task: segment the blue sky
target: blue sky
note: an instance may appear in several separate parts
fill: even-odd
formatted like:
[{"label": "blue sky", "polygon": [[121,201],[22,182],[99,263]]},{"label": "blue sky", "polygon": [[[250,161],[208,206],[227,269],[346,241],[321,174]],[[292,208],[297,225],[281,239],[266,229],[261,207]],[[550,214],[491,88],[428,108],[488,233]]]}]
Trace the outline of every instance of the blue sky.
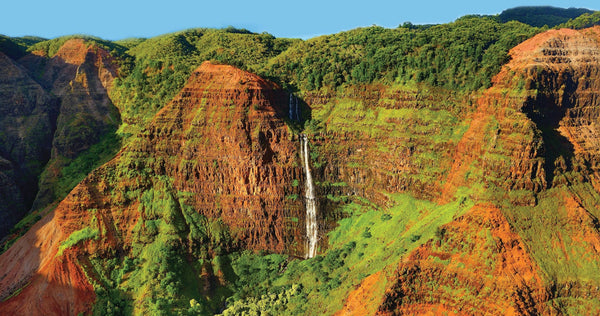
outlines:
[{"label": "blue sky", "polygon": [[32,1],[10,1],[2,4],[2,16],[0,20],[0,34],[12,36],[35,35],[49,38],[72,34],[88,34],[112,40],[134,37],[149,37],[194,27],[225,27],[230,25],[241,28],[246,28],[254,32],[268,32],[278,37],[294,37],[307,38],[375,24],[386,27],[395,27],[407,20],[415,24],[450,22],[465,14],[496,14],[507,8],[526,5],[550,5],[560,7],[581,7],[600,10],[598,0],[550,1],[520,1],[508,0],[498,1],[398,0],[348,0],[344,1],[312,0],[297,1],[253,0],[239,1],[235,0],[172,0],[168,1],[108,0],[99,1],[89,0],[36,0]]}]

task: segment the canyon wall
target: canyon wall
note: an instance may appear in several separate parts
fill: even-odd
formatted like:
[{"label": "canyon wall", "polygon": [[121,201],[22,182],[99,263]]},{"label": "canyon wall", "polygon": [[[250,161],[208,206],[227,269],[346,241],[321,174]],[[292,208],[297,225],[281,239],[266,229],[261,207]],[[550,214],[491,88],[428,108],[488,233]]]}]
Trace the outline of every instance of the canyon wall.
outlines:
[{"label": "canyon wall", "polygon": [[[195,71],[179,95],[159,112],[150,124],[111,161],[90,174],[58,207],[33,228],[0,258],[3,266],[11,267],[0,280],[3,299],[25,284],[27,293],[55,284],[51,281],[58,278],[64,282],[57,285],[70,285],[75,290],[67,295],[58,291],[31,307],[22,301],[27,296],[22,294],[0,303],[2,311],[40,311],[52,304],[63,306],[76,299],[79,303],[72,307],[75,313],[88,311],[95,296],[89,292],[91,284],[78,279],[84,268],[88,276],[98,273],[86,267],[86,256],[103,257],[125,252],[135,255],[161,238],[149,226],[159,220],[180,236],[187,236],[182,246],[192,256],[213,256],[240,248],[304,254],[305,233],[302,219],[304,212],[302,200],[290,195],[300,196],[301,187],[291,185],[295,181],[302,181],[303,173],[296,150],[299,145],[280,117],[286,113],[286,93],[273,83],[230,66],[216,65],[206,62]],[[95,237],[59,252],[66,239],[87,228],[99,231]],[[218,244],[220,234],[229,234],[233,244]],[[207,222],[211,230],[201,237],[197,228]],[[44,279],[47,269],[58,271],[59,275]],[[13,264],[23,260],[32,264],[19,268]],[[59,270],[55,266],[73,263],[69,269]]]},{"label": "canyon wall", "polygon": [[[600,203],[598,167],[598,85],[600,27],[578,31],[565,29],[544,32],[511,49],[511,58],[488,89],[467,94],[421,84],[384,86],[377,84],[345,86],[334,91],[299,91],[301,121],[289,120],[289,94],[274,83],[234,67],[205,62],[192,73],[185,86],[138,134],[131,137],[115,158],[89,174],[61,203],[0,257],[0,266],[7,267],[0,277],[0,310],[15,313],[77,314],[90,312],[104,281],[111,272],[98,267],[98,262],[144,258],[136,264],[145,272],[160,264],[163,256],[177,257],[198,279],[192,288],[208,296],[226,283],[225,271],[209,261],[239,250],[305,256],[306,238],[304,188],[305,177],[300,156],[300,134],[306,134],[319,208],[317,215],[319,229],[317,254],[327,252],[329,234],[343,217],[362,215],[342,213],[339,207],[353,203],[382,212],[376,219],[384,222],[385,211],[396,206],[400,193],[431,204],[408,204],[423,223],[407,222],[383,243],[390,244],[401,238],[419,240],[421,235],[404,236],[415,225],[433,225],[434,234],[377,272],[366,276],[345,296],[343,313],[365,313],[358,301],[366,296],[374,306],[367,312],[385,315],[428,313],[546,315],[586,312],[581,308],[598,297],[600,258]],[[13,60],[0,58],[13,73],[14,82],[26,82],[48,109],[58,105],[49,171],[62,157],[74,159],[118,123],[107,93],[116,74],[115,61],[104,50],[71,40],[51,59],[31,55],[21,62],[32,72],[43,69],[39,82],[60,100],[48,97]],[[8,152],[0,152],[0,198],[15,195],[19,204],[24,196],[14,175],[20,169]],[[126,287],[137,282],[156,288],[163,277],[159,272],[150,280],[131,272],[121,279],[126,295],[139,295],[134,312],[141,313],[154,298]],[[56,174],[45,174],[40,183],[49,191]],[[41,189],[36,203],[48,204],[50,193]],[[449,214],[434,214],[449,205],[457,209]]]}]

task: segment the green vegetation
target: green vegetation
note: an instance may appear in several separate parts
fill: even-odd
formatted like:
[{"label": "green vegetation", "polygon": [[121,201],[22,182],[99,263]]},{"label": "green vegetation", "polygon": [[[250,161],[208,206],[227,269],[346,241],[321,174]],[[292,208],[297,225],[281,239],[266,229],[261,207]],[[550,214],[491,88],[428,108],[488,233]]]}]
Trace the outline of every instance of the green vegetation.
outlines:
[{"label": "green vegetation", "polygon": [[109,132],[100,138],[100,141],[94,144],[89,148],[72,159],[63,158],[62,163],[63,166],[60,171],[60,175],[54,185],[55,190],[54,192],[56,200],[61,200],[82,180],[93,170],[107,162],[114,157],[120,148],[121,143],[119,137],[113,132]]},{"label": "green vegetation", "polygon": [[[231,262],[237,280],[232,284],[234,295],[227,299],[228,306],[223,315],[260,310],[268,315],[331,314],[342,308],[344,298],[361,283],[364,278],[379,271],[391,274],[402,256],[435,237],[440,227],[471,208],[474,203],[467,198],[467,191],[461,190],[457,199],[453,202],[443,205],[415,199],[409,195],[397,194],[392,196],[394,203],[384,215],[380,211],[356,202],[345,205],[344,210],[348,216],[338,222],[339,226],[329,233],[329,246],[325,253],[308,260],[290,260],[278,255],[262,256],[245,252],[240,255],[233,254]],[[385,287],[385,280],[378,285],[382,295]]]},{"label": "green vegetation", "polygon": [[584,14],[591,14],[595,11],[581,8],[569,8],[567,9],[548,6],[523,6],[504,10],[499,16],[499,20],[504,23],[511,21],[517,21],[536,27],[541,27],[545,26],[552,27],[565,23],[570,20],[578,17]]},{"label": "green vegetation", "polygon": [[297,43],[271,61],[262,73],[301,90],[312,90],[326,86],[335,87],[348,83],[357,84],[379,82],[390,84],[396,82],[422,82],[436,86],[470,91],[489,86],[491,77],[499,71],[501,65],[507,61],[509,49],[535,34],[539,29],[517,22],[500,23],[491,17],[468,16],[451,23],[423,28],[401,27],[394,29],[387,29],[380,27],[363,28],[328,36],[324,36]]},{"label": "green vegetation", "polygon": [[576,18],[557,26],[557,28],[566,28],[581,29],[591,27],[596,25],[600,25],[600,11],[596,11],[590,14],[586,13]]},{"label": "green vegetation", "polygon": [[[563,186],[540,193],[526,190],[504,190],[503,183],[510,180],[484,173],[482,166],[471,166],[463,177],[469,188],[459,187],[453,199],[430,201],[452,166],[451,148],[458,144],[471,122],[466,119],[476,105],[474,100],[508,60],[509,49],[543,30],[517,21],[501,22],[518,11],[512,11],[498,17],[468,15],[450,24],[421,26],[406,23],[397,28],[367,27],[308,40],[282,39],[238,29],[193,29],[148,39],[130,39],[114,42],[79,35],[47,40],[0,38],[0,49],[18,57],[28,51],[40,50],[52,57],[69,38],[83,38],[109,50],[121,61],[121,73],[111,92],[111,99],[120,112],[123,124],[100,132],[98,142],[73,157],[57,157],[42,178],[55,171],[59,175],[51,182],[56,201],[65,197],[88,173],[102,165],[102,172],[90,188],[109,192],[97,210],[92,208],[90,225],[72,233],[59,247],[59,255],[69,248],[112,235],[118,245],[107,242],[105,252],[78,259],[98,295],[93,314],[210,315],[222,311],[222,315],[308,315],[331,314],[343,308],[344,299],[368,277],[380,272],[382,276],[372,290],[381,297],[403,258],[422,245],[435,244],[434,249],[454,252],[473,250],[466,237],[455,245],[441,241],[454,237],[444,226],[471,210],[476,203],[498,203],[549,282],[565,284],[582,280],[598,285],[600,265],[591,258],[592,249],[569,226]],[[234,65],[272,79],[299,96],[324,95],[328,100],[303,109],[306,124],[290,124],[290,131],[311,136],[311,158],[316,178],[324,170],[371,175],[401,181],[402,195],[382,188],[370,188],[372,179],[359,180],[321,179],[317,184],[326,203],[339,207],[322,215],[329,227],[318,256],[303,261],[288,255],[246,251],[224,219],[198,214],[194,193],[181,191],[181,181],[158,167],[171,157],[150,157],[139,147],[149,122],[180,91],[194,70],[205,60]],[[520,143],[534,128],[521,133],[516,122],[506,139],[493,143],[481,159],[490,165],[505,168],[512,160],[503,149],[509,142]],[[85,114],[68,123],[71,128],[59,145],[74,143],[97,132]],[[581,198],[592,220],[600,215],[597,203],[600,197],[591,185],[575,184],[568,188],[585,196]],[[132,225],[127,232],[118,231],[127,224],[97,220],[102,216],[115,220],[109,212],[128,212]],[[598,14],[584,14],[562,25],[577,28],[598,23]],[[302,201],[300,180],[293,179],[285,199],[288,204]],[[443,289],[449,293],[460,293],[458,301],[468,303],[473,296],[491,289]],[[497,246],[489,230],[474,232],[487,250]],[[364,152],[329,137],[364,140]],[[577,302],[557,296],[556,303],[565,305],[564,311],[578,312]],[[21,230],[42,217],[37,212],[25,218],[15,229]],[[485,128],[491,135],[500,129],[498,119],[492,115]],[[465,264],[436,256],[435,263],[465,268]],[[113,163],[105,164],[124,146],[130,146]],[[490,270],[497,264],[490,255],[483,259]],[[340,157],[339,153],[348,153],[345,161],[327,161],[328,157]],[[504,91],[503,97],[524,92],[524,81],[517,92]],[[289,225],[303,225],[297,217],[289,217]],[[524,114],[514,110],[506,110],[507,118]],[[548,247],[550,240],[559,240],[560,247]],[[374,191],[363,195],[358,184]],[[220,164],[214,159],[209,167],[218,168]],[[215,202],[215,213],[222,208]]]},{"label": "green vegetation", "polygon": [[99,229],[93,229],[89,227],[85,227],[74,232],[65,240],[61,242],[57,256],[59,256],[67,249],[83,241],[94,239],[97,240],[99,237]]},{"label": "green vegetation", "polygon": [[[124,72],[125,76],[117,80],[111,97],[121,112],[124,123],[121,127],[120,134],[127,137],[138,132],[183,86],[192,71],[206,60],[233,65],[271,79],[289,89],[305,91],[326,87],[335,88],[346,85],[379,82],[389,84],[415,82],[458,90],[470,91],[489,86],[491,78],[508,59],[507,50],[536,33],[538,29],[517,22],[501,23],[490,17],[469,16],[460,19],[453,23],[422,28],[404,26],[394,29],[387,29],[380,27],[369,27],[317,38],[306,41],[276,38],[267,33],[257,34],[231,28],[221,30],[207,29],[193,29],[148,39],[134,39],[119,41],[113,45],[130,48],[126,53],[131,59]],[[57,44],[41,43],[51,54]]]}]

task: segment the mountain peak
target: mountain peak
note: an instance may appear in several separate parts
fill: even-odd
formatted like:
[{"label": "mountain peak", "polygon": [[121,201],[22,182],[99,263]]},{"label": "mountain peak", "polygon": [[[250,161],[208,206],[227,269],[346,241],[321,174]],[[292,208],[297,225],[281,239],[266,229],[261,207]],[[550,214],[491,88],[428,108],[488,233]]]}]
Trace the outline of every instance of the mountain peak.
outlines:
[{"label": "mountain peak", "polygon": [[231,90],[245,89],[260,90],[277,90],[281,88],[278,85],[262,78],[254,74],[240,69],[230,65],[219,64],[209,61],[205,61],[195,70],[188,83],[201,82],[210,82],[211,86],[215,86],[220,89]]}]

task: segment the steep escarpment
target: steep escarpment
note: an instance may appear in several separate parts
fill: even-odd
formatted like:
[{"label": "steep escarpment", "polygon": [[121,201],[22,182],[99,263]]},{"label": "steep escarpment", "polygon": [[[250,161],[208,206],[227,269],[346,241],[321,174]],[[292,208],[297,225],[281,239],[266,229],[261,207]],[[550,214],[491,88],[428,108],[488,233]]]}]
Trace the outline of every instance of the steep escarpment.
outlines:
[{"label": "steep escarpment", "polygon": [[[90,311],[88,303],[95,298],[88,291],[92,286],[100,295],[97,307],[110,301],[118,310],[150,311],[159,309],[157,299],[203,300],[203,295],[214,296],[218,288],[223,285],[230,269],[216,258],[235,249],[249,249],[304,254],[303,225],[296,223],[303,213],[302,202],[297,198],[301,189],[292,185],[293,180],[302,181],[302,170],[295,153],[297,145],[280,117],[284,114],[287,95],[277,86],[256,76],[228,66],[204,63],[192,75],[184,88],[175,99],[158,113],[150,125],[111,161],[91,174],[49,215],[0,258],[4,266],[10,267],[2,279],[3,299],[24,285],[23,293],[30,293],[52,284],[41,277],[49,269],[58,273],[54,278],[71,287],[72,293],[61,298],[58,294],[40,300],[36,306],[45,307],[49,304],[68,305],[77,297],[85,297],[72,309],[76,312]],[[192,291],[180,298],[182,283],[172,276],[173,271],[187,271],[194,283],[184,283]],[[3,310],[16,311],[26,297],[19,294],[0,304]],[[124,262],[139,267],[132,273],[116,277],[112,270],[125,269]],[[22,269],[10,264],[19,260],[38,262]],[[135,305],[124,298],[131,296],[138,301]],[[78,278],[82,272],[87,276],[85,283]],[[36,261],[31,251],[40,256]]]},{"label": "steep escarpment", "polygon": [[[107,95],[118,72],[117,60],[107,50],[92,42],[74,38],[64,42],[53,56],[48,56],[45,52],[37,51],[14,60],[2,54],[0,60],[2,64],[1,82],[2,100],[0,106],[2,117],[0,121],[0,156],[11,163],[2,165],[2,186],[3,206],[0,215],[3,219],[0,231],[0,236],[4,237],[15,224],[31,211],[42,211],[45,207],[62,199],[90,171],[115,154],[119,143],[114,132],[119,123],[119,114]],[[32,225],[39,216],[30,214],[13,232],[10,243]]]},{"label": "steep escarpment", "polygon": [[[597,296],[598,279],[591,271],[598,269],[599,255],[598,192],[595,188],[597,152],[595,148],[595,123],[599,107],[597,102],[598,60],[598,27],[581,31],[567,30],[550,31],[539,35],[510,50],[512,59],[494,80],[494,85],[479,98],[476,111],[469,116],[470,126],[458,144],[451,170],[444,186],[444,194],[456,192],[461,186],[476,187],[483,183],[483,187],[471,193],[474,200],[491,204],[480,204],[462,217],[440,228],[437,238],[414,251],[400,265],[397,271],[397,282],[389,288],[379,312],[383,314],[396,313],[452,312],[460,314],[509,312],[521,315],[562,313],[569,314],[586,313],[599,310],[593,298]],[[493,286],[485,284],[487,279],[494,280]],[[580,309],[583,301],[589,310]],[[459,229],[465,220],[470,223]]]},{"label": "steep escarpment", "polygon": [[[293,136],[281,119],[285,114],[286,94],[275,85],[258,77],[231,67],[204,63],[191,77],[179,95],[166,107],[159,112],[152,122],[122,155],[135,161],[144,161],[150,152],[152,157],[147,166],[153,170],[156,176],[165,176],[172,180],[175,190],[194,194],[190,205],[206,218],[220,219],[233,230],[241,233],[233,238],[249,248],[280,251],[293,249],[286,231],[286,217],[297,217],[300,200],[285,198],[298,193],[300,189],[290,187],[293,180],[301,180],[302,172],[296,156],[297,144],[292,141]],[[295,211],[286,214],[291,208]]]},{"label": "steep escarpment", "polygon": [[[119,131],[125,144],[114,158],[89,174],[45,217],[0,257],[0,311],[12,314],[172,314],[258,313],[311,315],[484,314],[532,315],[599,314],[600,210],[598,142],[600,27],[583,30],[551,30],[526,39],[541,30],[513,22],[502,24],[489,17],[466,17],[449,26],[418,28],[409,25],[391,30],[373,27],[303,42],[289,42],[258,59],[238,48],[249,40],[261,42],[255,49],[278,42],[265,35],[191,30],[167,36],[130,50],[124,65],[131,66],[115,83],[112,95],[125,119]],[[51,161],[41,183],[46,187],[72,170],[82,156],[88,157],[114,126],[108,94],[118,61],[99,47],[78,40],[68,42],[51,59],[38,52],[19,61],[44,88],[55,92],[61,108]],[[248,69],[260,69],[292,92],[249,72],[213,62],[200,63],[203,39],[208,34],[220,43],[211,59],[237,60]],[[19,166],[0,154],[0,199],[14,194],[20,202],[14,175]],[[304,199],[308,194],[317,205],[317,255],[306,254],[306,222],[313,222],[312,209]]]},{"label": "steep escarpment", "polygon": [[57,100],[43,89],[39,84],[30,77],[25,69],[16,62],[0,52],[0,156],[1,164],[0,207],[0,238],[4,237],[16,222],[20,220],[30,208],[38,188],[37,180],[50,156],[55,125],[59,110]]},{"label": "steep escarpment", "polygon": [[100,143],[109,133],[113,133],[120,122],[119,115],[108,95],[114,79],[118,73],[117,60],[104,49],[93,43],[86,42],[82,39],[72,39],[65,42],[51,59],[33,54],[22,58],[21,63],[28,66],[33,73],[40,74],[39,81],[54,95],[60,100],[60,111],[56,121],[56,130],[52,142],[52,158],[40,180],[40,188],[33,206],[35,208],[41,208],[63,197],[77,183],[70,183],[66,185],[59,185],[57,179],[68,177],[62,173],[62,169],[67,166],[77,157],[95,144]]}]

